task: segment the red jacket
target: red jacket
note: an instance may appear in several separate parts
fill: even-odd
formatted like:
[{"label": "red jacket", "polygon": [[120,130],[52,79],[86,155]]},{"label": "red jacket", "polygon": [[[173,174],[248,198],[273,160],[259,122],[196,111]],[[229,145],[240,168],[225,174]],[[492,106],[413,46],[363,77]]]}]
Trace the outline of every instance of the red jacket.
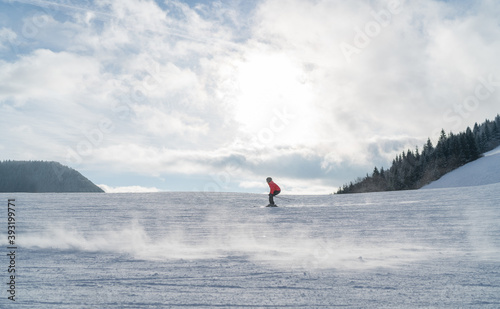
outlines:
[{"label": "red jacket", "polygon": [[270,194],[273,194],[275,190],[276,191],[281,191],[280,187],[275,183],[272,181],[271,180],[268,184],[270,188]]}]

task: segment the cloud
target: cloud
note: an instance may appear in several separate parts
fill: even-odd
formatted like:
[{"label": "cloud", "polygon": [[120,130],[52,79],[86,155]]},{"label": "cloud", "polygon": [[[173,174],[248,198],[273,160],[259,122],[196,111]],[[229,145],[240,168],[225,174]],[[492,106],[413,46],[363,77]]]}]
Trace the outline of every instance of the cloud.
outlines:
[{"label": "cloud", "polygon": [[[389,8],[391,1],[368,2],[364,1],[337,2],[319,1],[314,2],[294,1],[285,2],[276,0],[264,2],[258,11],[260,23],[256,32],[263,41],[272,37],[272,44],[292,55],[295,62],[310,70],[303,72],[305,80],[311,81],[316,96],[308,107],[315,112],[316,128],[312,128],[318,139],[359,144],[360,148],[350,147],[347,156],[353,156],[353,149],[360,156],[371,137],[379,135],[390,135],[403,129],[406,135],[422,138],[434,134],[435,128],[451,126],[442,119],[445,111],[471,93],[479,77],[489,73],[498,65],[491,53],[495,44],[489,39],[491,46],[482,48],[451,48],[447,46],[447,39],[440,33],[444,29],[453,40],[465,46],[475,37],[491,36],[499,27],[486,27],[470,26],[472,21],[479,24],[486,8],[479,6],[472,15],[463,15],[455,10],[454,5],[425,0],[417,5],[402,0],[396,14],[391,14]],[[355,46],[356,41],[366,41],[357,54],[353,54],[350,63],[340,49],[342,42]],[[494,109],[491,105],[470,116],[480,118],[494,116]],[[273,8],[283,7],[282,14],[273,17]],[[456,26],[468,30],[460,35],[455,33]],[[476,67],[472,59],[483,59],[482,65]],[[445,61],[441,58],[453,59],[446,54],[453,55],[456,61]],[[385,15],[385,25],[377,20]],[[400,119],[407,119],[402,129]],[[438,52],[433,49],[437,46],[443,46]],[[483,58],[484,50],[490,56]]]},{"label": "cloud", "polygon": [[54,98],[58,97],[67,98],[67,96],[77,96],[88,86],[92,86],[99,74],[99,63],[92,59],[65,52],[55,53],[49,50],[40,49],[35,51],[31,54],[23,57],[18,61],[14,63],[3,63],[0,75],[2,82],[0,90],[2,99],[12,98],[18,102],[24,102],[27,100]]},{"label": "cloud", "polygon": [[11,42],[15,40],[17,36],[17,34],[13,31],[10,29],[3,27],[4,28],[0,28],[0,51],[3,50],[10,48],[10,46]]},{"label": "cloud", "polygon": [[171,135],[177,136],[179,138],[190,139],[195,138],[199,135],[205,135],[208,131],[208,124],[203,119],[174,111],[169,113],[147,106],[135,106],[134,111],[138,120],[138,126],[143,125],[147,132],[155,136],[163,136],[167,137]]},{"label": "cloud", "polygon": [[141,193],[154,192],[158,192],[162,191],[157,188],[153,187],[132,186],[116,187],[111,187],[107,185],[101,184],[102,185],[97,185],[107,193]]},{"label": "cloud", "polygon": [[[493,1],[462,2],[424,1],[336,1],[268,0],[256,2],[219,2],[190,4],[180,1],[127,1],[87,2],[74,6],[61,2],[23,4],[18,22],[4,21],[0,29],[0,111],[5,120],[0,127],[7,135],[0,143],[4,150],[2,159],[49,159],[90,170],[98,168],[169,178],[173,175],[203,179],[193,186],[204,187],[208,179],[219,178],[220,188],[233,190],[258,188],[257,179],[273,175],[287,182],[293,191],[319,191],[338,186],[379,166],[389,164],[394,155],[408,148],[420,147],[428,137],[435,137],[441,129],[457,131],[496,115],[499,96],[498,60],[500,27],[497,22],[500,5]],[[481,84],[489,90],[488,94],[471,102]]]}]

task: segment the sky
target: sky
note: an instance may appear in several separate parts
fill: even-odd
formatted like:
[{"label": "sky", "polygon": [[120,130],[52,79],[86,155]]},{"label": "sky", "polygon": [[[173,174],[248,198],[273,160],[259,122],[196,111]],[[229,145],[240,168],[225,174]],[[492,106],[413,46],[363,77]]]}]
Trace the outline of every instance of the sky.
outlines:
[{"label": "sky", "polygon": [[500,2],[493,0],[466,1],[342,0],[179,1],[127,0],[78,1],[72,0],[46,1],[0,1],[0,160],[35,160],[56,161],[75,169],[108,192],[176,191],[267,192],[266,177],[272,176],[286,194],[330,194],[342,185],[372,172],[374,167],[389,167],[394,157],[405,150],[422,146],[428,138],[436,142],[440,131],[457,132],[496,116],[500,111]]}]

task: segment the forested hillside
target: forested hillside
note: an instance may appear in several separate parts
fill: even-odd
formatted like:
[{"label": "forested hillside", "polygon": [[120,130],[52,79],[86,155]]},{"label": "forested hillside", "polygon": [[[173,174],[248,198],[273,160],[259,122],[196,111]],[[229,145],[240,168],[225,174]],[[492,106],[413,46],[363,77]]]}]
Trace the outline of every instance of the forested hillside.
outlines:
[{"label": "forested hillside", "polygon": [[500,115],[497,115],[494,121],[487,120],[479,126],[476,122],[472,130],[469,126],[465,132],[457,134],[450,133],[447,135],[443,130],[435,148],[429,138],[420,153],[418,146],[415,151],[409,150],[397,156],[389,169],[375,167],[372,174],[345,185],[337,190],[337,194],[401,190],[417,189],[439,178],[449,172],[467,163],[478,159],[482,153],[489,151],[500,145]]},{"label": "forested hillside", "polygon": [[55,162],[33,161],[4,161],[0,163],[0,192],[105,192],[85,177],[75,170]]}]

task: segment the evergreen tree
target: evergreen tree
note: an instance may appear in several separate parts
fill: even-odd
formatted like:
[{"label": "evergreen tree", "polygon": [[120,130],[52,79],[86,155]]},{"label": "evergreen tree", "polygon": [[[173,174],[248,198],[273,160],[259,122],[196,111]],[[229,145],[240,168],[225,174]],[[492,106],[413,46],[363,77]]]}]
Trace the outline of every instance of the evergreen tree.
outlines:
[{"label": "evergreen tree", "polygon": [[494,121],[487,120],[480,125],[476,123],[473,128],[467,127],[465,132],[457,134],[449,133],[448,135],[442,130],[436,147],[434,147],[430,139],[424,144],[422,152],[416,147],[415,152],[408,150],[397,155],[389,169],[375,167],[371,176],[367,175],[362,179],[358,178],[356,182],[351,182],[349,186],[345,185],[336,193],[351,193],[393,190],[417,189],[439,178],[443,175],[462,165],[477,159],[484,153],[500,145],[500,115],[497,114]]}]

